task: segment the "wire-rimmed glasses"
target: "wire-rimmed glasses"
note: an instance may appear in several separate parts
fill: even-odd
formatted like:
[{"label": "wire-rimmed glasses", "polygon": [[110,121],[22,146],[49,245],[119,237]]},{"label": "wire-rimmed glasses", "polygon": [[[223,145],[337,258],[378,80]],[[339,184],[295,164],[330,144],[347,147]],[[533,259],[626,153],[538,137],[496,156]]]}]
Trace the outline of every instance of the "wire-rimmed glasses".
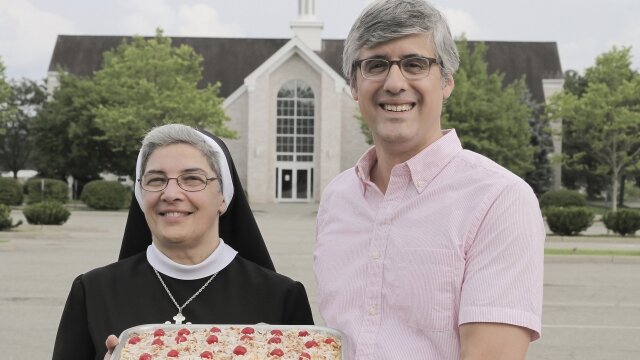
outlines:
[{"label": "wire-rimmed glasses", "polygon": [[209,182],[214,180],[218,180],[218,177],[213,177],[207,178],[205,174],[189,173],[182,174],[176,177],[168,177],[161,173],[147,173],[137,180],[143,190],[151,192],[158,192],[166,189],[170,180],[175,179],[179,187],[184,190],[190,192],[195,192],[204,190]]}]

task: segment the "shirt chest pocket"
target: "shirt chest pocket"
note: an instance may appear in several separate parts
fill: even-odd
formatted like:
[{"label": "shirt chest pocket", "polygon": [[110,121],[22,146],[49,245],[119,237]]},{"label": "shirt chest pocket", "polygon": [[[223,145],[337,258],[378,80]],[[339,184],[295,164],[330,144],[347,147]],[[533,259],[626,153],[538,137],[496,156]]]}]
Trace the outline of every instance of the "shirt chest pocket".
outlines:
[{"label": "shirt chest pocket", "polygon": [[453,329],[456,320],[454,300],[458,292],[456,282],[456,256],[453,251],[447,250],[416,248],[397,248],[392,251],[388,268],[385,268],[385,276],[388,280],[390,289],[389,298],[390,310],[398,313],[406,324],[423,331],[449,331]]}]

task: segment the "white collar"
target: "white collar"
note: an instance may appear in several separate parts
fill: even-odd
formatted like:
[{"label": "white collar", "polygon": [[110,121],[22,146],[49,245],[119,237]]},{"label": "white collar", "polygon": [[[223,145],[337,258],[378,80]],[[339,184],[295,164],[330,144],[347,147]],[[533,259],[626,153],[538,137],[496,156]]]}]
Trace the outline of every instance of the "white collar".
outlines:
[{"label": "white collar", "polygon": [[147,260],[153,268],[162,273],[173,278],[184,280],[193,280],[203,278],[211,275],[223,269],[232,262],[238,252],[226,244],[220,238],[220,243],[210,256],[200,263],[195,265],[185,265],[179,264],[172,260],[160,251],[153,243],[148,246],[146,253]]}]

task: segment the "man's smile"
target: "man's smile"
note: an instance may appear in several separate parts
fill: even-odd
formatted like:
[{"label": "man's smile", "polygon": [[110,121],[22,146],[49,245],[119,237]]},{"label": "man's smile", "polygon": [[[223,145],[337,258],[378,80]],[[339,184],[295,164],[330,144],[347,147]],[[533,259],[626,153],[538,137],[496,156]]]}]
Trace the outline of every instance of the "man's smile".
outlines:
[{"label": "man's smile", "polygon": [[408,111],[414,108],[416,104],[414,103],[408,103],[404,104],[380,104],[381,108],[387,111],[396,112],[403,112]]}]

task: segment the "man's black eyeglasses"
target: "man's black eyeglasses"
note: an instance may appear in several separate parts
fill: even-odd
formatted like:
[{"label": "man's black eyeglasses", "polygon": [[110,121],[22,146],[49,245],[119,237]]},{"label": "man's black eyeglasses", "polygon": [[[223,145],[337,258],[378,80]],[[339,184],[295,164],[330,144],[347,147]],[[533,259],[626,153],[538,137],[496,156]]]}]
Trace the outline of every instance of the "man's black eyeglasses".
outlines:
[{"label": "man's black eyeglasses", "polygon": [[397,60],[389,60],[381,58],[371,58],[358,60],[353,63],[353,67],[359,67],[362,75],[365,79],[374,80],[382,80],[386,78],[391,68],[394,64],[398,65],[404,77],[408,80],[418,79],[427,77],[433,64],[439,64],[437,59],[429,57],[410,57]]}]

